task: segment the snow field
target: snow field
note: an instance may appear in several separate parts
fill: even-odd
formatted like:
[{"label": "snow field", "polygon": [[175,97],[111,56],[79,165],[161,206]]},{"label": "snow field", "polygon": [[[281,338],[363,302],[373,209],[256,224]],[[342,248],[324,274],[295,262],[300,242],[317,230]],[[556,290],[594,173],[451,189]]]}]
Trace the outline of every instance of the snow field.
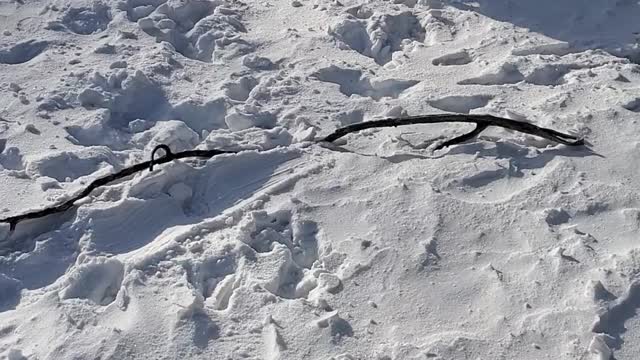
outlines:
[{"label": "snow field", "polygon": [[[597,6],[575,1],[340,1],[318,0],[245,2],[196,0],[57,1],[0,2],[0,215],[8,216],[62,201],[94,179],[147,159],[152,148],[165,143],[175,152],[199,147],[241,151],[207,160],[175,161],[99,189],[70,212],[20,224],[14,233],[0,226],[0,357],[10,359],[395,359],[636,359],[639,353],[638,288],[640,211],[638,170],[640,94],[636,20],[640,7],[635,2],[606,0]],[[436,151],[436,142],[467,131],[467,126],[445,124],[366,130],[329,147],[311,143],[338,127],[378,118],[438,112],[489,113],[585,136],[591,148],[569,148],[529,135],[494,129],[472,141]]]}]

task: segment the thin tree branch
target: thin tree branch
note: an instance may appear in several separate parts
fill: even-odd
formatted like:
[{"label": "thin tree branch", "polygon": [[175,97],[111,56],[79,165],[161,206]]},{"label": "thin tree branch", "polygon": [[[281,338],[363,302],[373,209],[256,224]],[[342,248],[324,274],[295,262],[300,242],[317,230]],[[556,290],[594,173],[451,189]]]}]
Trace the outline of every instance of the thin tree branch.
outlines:
[{"label": "thin tree branch", "polygon": [[571,146],[584,145],[584,140],[569,134],[560,133],[554,130],[540,127],[529,123],[488,115],[446,114],[436,114],[432,115],[415,116],[403,118],[392,118],[365,122],[354,124],[338,129],[322,140],[328,142],[333,142],[347,135],[348,134],[371,128],[392,127],[420,124],[429,124],[449,122],[462,123],[474,123],[477,125],[476,129],[472,132],[445,142],[440,148],[456,144],[471,139],[490,126],[500,127],[545,138],[566,145]]},{"label": "thin tree branch", "polygon": [[[439,149],[463,142],[476,137],[489,126],[501,127],[545,138],[563,144],[571,146],[582,145],[584,141],[575,136],[558,132],[554,130],[540,127],[528,123],[487,115],[439,114],[435,115],[417,116],[397,119],[393,118],[359,123],[340,128],[320,141],[333,142],[349,134],[370,128],[391,127],[419,124],[428,124],[448,122],[465,123],[475,123],[476,127],[473,131],[447,141],[437,147]],[[64,212],[74,206],[76,202],[88,196],[93,190],[146,169],[153,170],[153,166],[170,162],[177,159],[194,157],[205,158],[210,158],[217,155],[235,153],[235,151],[211,150],[191,150],[173,153],[167,145],[162,144],[155,147],[152,152],[150,160],[125,168],[118,172],[97,179],[92,182],[82,191],[65,202],[43,209],[1,219],[0,223],[9,223],[10,231],[14,231],[18,223],[30,219],[41,218],[52,214]],[[159,149],[164,151],[164,155],[156,160],[155,156]]]},{"label": "thin tree branch", "polygon": [[438,150],[455,144],[462,143],[473,138],[477,136],[489,126],[488,124],[483,124],[477,123],[475,129],[470,132],[449,140],[437,146],[435,150]]},{"label": "thin tree branch", "polygon": [[[99,178],[90,183],[85,189],[70,199],[60,204],[45,208],[41,210],[29,212],[0,220],[0,223],[9,223],[10,231],[13,231],[18,223],[26,220],[44,217],[52,214],[64,212],[74,206],[75,202],[88,196],[93,190],[106,185],[112,182],[129,176],[146,169],[153,170],[153,165],[157,165],[167,163],[177,159],[195,157],[206,158],[210,158],[220,154],[237,153],[234,151],[208,150],[190,150],[177,153],[172,153],[167,145],[162,144],[157,146],[152,152],[152,156],[151,160],[143,162],[121,170],[121,171]],[[160,149],[165,150],[165,155],[155,160],[154,155]]]}]

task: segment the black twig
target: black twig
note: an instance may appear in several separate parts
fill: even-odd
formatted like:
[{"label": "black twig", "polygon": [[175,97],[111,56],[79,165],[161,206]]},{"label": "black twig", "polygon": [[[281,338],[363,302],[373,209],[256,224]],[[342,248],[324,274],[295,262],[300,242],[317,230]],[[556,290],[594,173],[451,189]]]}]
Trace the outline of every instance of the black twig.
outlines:
[{"label": "black twig", "polygon": [[[575,136],[558,132],[554,130],[541,127],[528,123],[487,115],[441,114],[401,118],[392,118],[355,124],[340,128],[320,141],[333,142],[349,134],[370,128],[393,127],[418,124],[428,124],[448,122],[467,123],[475,123],[476,127],[473,131],[447,141],[437,147],[439,149],[463,142],[476,137],[489,126],[501,127],[545,138],[563,144],[571,146],[582,145],[584,141]],[[173,153],[167,145],[161,144],[153,149],[150,160],[128,167],[117,172],[97,179],[92,182],[82,191],[65,202],[43,209],[1,219],[0,223],[8,223],[11,231],[15,230],[17,224],[25,220],[45,217],[52,214],[64,212],[74,206],[76,202],[86,197],[93,191],[112,182],[129,176],[147,169],[153,172],[153,166],[170,162],[177,159],[194,157],[209,158],[219,155],[237,153],[233,151],[226,151],[214,149],[210,150],[191,150]],[[164,156],[155,159],[158,150],[164,150]]]},{"label": "black twig", "polygon": [[[41,210],[29,212],[0,220],[0,223],[9,223],[10,231],[13,231],[18,223],[30,219],[41,218],[52,214],[64,212],[74,206],[76,202],[88,196],[93,190],[106,185],[112,182],[129,176],[142,171],[148,168],[152,171],[154,165],[163,164],[178,159],[193,157],[210,158],[220,154],[237,153],[233,151],[209,150],[190,150],[176,153],[172,153],[167,145],[162,144],[155,147],[152,152],[151,160],[139,163],[115,173],[97,179],[93,181],[82,191],[68,200],[60,204],[45,208]],[[163,149],[166,155],[154,160],[154,156],[158,149]]]},{"label": "black twig", "polygon": [[472,131],[449,140],[437,146],[436,149],[437,150],[456,144],[469,140],[477,136],[489,126],[488,124],[477,123],[475,129]]},{"label": "black twig", "polygon": [[322,140],[328,142],[333,142],[347,135],[348,134],[371,128],[392,127],[421,124],[429,124],[449,122],[464,123],[476,123],[476,130],[448,141],[438,147],[438,149],[460,143],[468,140],[478,135],[488,127],[493,126],[505,128],[520,132],[538,136],[566,145],[572,146],[583,145],[584,141],[578,137],[568,134],[561,133],[554,130],[540,127],[529,123],[488,115],[446,114],[436,114],[432,115],[416,116],[402,118],[393,118],[364,122],[351,125],[338,129]]}]

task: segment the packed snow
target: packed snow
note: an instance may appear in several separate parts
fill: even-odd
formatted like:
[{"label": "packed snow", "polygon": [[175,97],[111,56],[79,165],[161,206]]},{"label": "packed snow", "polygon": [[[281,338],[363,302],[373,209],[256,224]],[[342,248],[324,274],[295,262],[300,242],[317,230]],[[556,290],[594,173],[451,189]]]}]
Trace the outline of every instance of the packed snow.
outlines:
[{"label": "packed snow", "polygon": [[[15,231],[0,223],[0,359],[215,359],[412,360],[513,359],[640,360],[640,3],[634,0],[393,0],[0,0],[0,219],[64,202],[95,179],[146,160],[157,145],[167,144],[173,152],[194,149],[237,150],[237,154],[173,161],[100,188],[67,212],[17,224]],[[316,141],[342,126],[378,119],[445,112],[495,115],[585,137],[588,146],[568,147],[535,136],[499,129],[487,130],[478,138],[440,150],[436,145],[471,129],[463,124],[418,125],[361,131],[330,145]]]}]

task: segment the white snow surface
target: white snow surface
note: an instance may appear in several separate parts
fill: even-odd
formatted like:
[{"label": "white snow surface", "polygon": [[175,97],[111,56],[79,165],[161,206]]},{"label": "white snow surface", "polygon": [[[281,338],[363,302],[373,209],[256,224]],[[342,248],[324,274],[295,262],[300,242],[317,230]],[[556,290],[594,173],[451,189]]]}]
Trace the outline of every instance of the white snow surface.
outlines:
[{"label": "white snow surface", "polygon": [[[68,212],[22,223],[11,233],[7,224],[0,225],[0,359],[24,359],[353,359],[513,359],[640,360],[640,3],[635,0],[416,0],[0,0],[0,218],[60,203],[97,178],[145,160],[156,145],[167,144],[174,152],[196,148],[240,151],[206,160],[186,159],[161,165],[98,189]],[[366,130],[328,146],[315,142],[339,127],[379,118],[444,112],[498,115],[586,137],[588,147],[567,147],[533,136],[493,128],[466,143],[435,151],[437,143],[470,130],[470,125],[440,124]]]}]

